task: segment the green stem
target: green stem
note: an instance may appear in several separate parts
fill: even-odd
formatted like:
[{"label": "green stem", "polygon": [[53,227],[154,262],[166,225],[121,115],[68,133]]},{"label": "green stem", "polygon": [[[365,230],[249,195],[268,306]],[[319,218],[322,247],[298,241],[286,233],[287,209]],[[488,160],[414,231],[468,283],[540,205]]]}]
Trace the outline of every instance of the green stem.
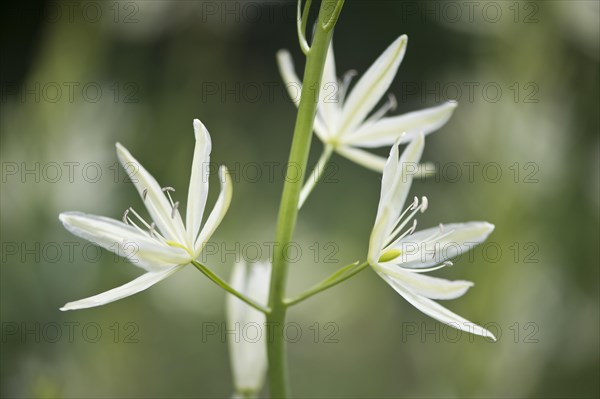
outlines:
[{"label": "green stem", "polygon": [[191,263],[208,278],[222,288],[231,294],[235,296],[252,307],[266,314],[270,313],[270,309],[256,302],[238,291],[231,286],[225,281],[207,267],[198,262],[194,260]]},{"label": "green stem", "polygon": [[361,264],[355,261],[355,263],[345,266],[317,285],[294,298],[285,300],[287,307],[292,306],[305,300],[348,279],[357,274],[369,266],[368,261]]},{"label": "green stem", "polygon": [[331,156],[333,151],[333,147],[326,143],[322,154],[314,168],[311,174],[306,181],[301,191],[299,200],[298,209],[302,209],[301,208],[312,191],[320,179]]},{"label": "green stem", "polygon": [[[273,256],[273,265],[268,303],[271,311],[267,316],[267,325],[270,330],[267,341],[267,347],[269,366],[269,373],[270,393],[273,398],[288,398],[290,394],[287,366],[287,357],[283,332],[286,315],[285,290],[288,268],[285,252],[291,242],[297,219],[299,198],[303,179],[299,179],[295,176],[287,176],[284,184],[278,217],[275,242],[277,243]],[[289,165],[293,165],[299,169],[303,175],[306,169],[323,72],[328,48],[332,37],[332,26],[328,26],[328,31],[323,26],[329,22],[338,2],[334,0],[322,0],[313,41],[307,56],[300,101],[289,158]],[[288,169],[288,173],[295,174],[296,168],[292,170]]]}]

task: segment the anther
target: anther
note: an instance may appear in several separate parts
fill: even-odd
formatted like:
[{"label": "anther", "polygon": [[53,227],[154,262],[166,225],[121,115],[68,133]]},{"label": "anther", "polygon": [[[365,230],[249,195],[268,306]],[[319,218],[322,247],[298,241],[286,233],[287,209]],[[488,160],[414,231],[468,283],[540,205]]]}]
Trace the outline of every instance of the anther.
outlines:
[{"label": "anther", "polygon": [[173,205],[171,215],[172,218],[174,218],[179,205],[179,201],[176,201]]},{"label": "anther", "polygon": [[394,94],[389,92],[388,97],[389,110],[394,111],[397,107],[397,100]]},{"label": "anther", "polygon": [[358,73],[356,70],[349,70],[344,74],[340,89],[339,90],[339,95],[338,102],[343,103],[345,99],[350,84],[352,80]]},{"label": "anther", "polygon": [[413,224],[406,234],[404,235],[409,235],[413,234],[416,229],[417,225],[417,219],[413,219]]},{"label": "anther", "polygon": [[428,206],[428,201],[427,197],[423,196],[422,198],[421,209],[420,208],[421,213],[423,213],[427,210]]},{"label": "anther", "polygon": [[386,115],[389,111],[392,111],[396,109],[397,105],[397,101],[395,97],[392,93],[390,93],[386,102],[370,117],[369,117],[368,121],[376,121],[380,119]]},{"label": "anther", "polygon": [[168,196],[169,201],[172,206],[176,206],[175,205],[172,198],[170,194],[170,192],[175,192],[175,189],[172,187],[168,186],[161,188],[162,192],[166,192],[167,198]]},{"label": "anther", "polygon": [[128,224],[128,220],[127,216],[128,216],[130,210],[128,209],[130,208],[126,209],[123,215],[122,219],[123,223]]},{"label": "anther", "polygon": [[410,207],[411,210],[415,210],[418,207],[419,203],[418,199],[415,195],[414,200]]},{"label": "anther", "polygon": [[147,187],[146,189],[144,189],[142,194],[143,200],[146,200],[147,195],[148,191]]}]

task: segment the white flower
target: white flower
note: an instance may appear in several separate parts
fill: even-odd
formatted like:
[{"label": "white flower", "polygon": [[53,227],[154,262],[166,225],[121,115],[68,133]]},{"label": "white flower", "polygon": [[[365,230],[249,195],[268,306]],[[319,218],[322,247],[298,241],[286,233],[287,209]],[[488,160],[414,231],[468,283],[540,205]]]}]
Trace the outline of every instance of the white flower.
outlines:
[{"label": "white flower", "polygon": [[[229,349],[234,381],[237,393],[241,397],[253,396],[259,392],[263,385],[267,369],[266,330],[266,318],[265,314],[251,307],[232,295],[228,293],[226,306],[228,330],[237,330],[240,334],[229,334]],[[234,289],[262,304],[267,305],[271,271],[271,263],[261,262],[247,266],[245,262],[237,262],[234,267],[231,284]]]},{"label": "white flower", "polygon": [[[400,137],[400,143],[408,143],[420,132],[427,134],[437,130],[449,120],[457,104],[451,101],[439,106],[392,117],[383,117],[388,111],[395,108],[396,104],[393,96],[377,111],[367,118],[389,88],[404,56],[408,38],[404,34],[390,45],[357,82],[346,97],[348,87],[355,72],[351,71],[345,75],[341,82],[337,80],[335,62],[332,45],[328,51],[320,93],[314,130],[325,146],[329,146],[339,154],[365,167],[381,172],[385,164],[385,158],[368,152],[363,149],[393,145]],[[295,71],[290,53],[282,49],[277,55],[279,69],[288,90],[290,96],[298,107],[302,84]]]},{"label": "white flower", "polygon": [[129,259],[134,264],[144,269],[146,273],[124,285],[88,298],[66,304],[61,311],[88,308],[103,305],[130,296],[148,288],[183,268],[199,256],[206,242],[212,235],[222,220],[230,204],[232,196],[232,184],[226,166],[220,168],[221,192],[212,211],[201,230],[200,228],[205,208],[208,191],[207,167],[211,149],[211,141],[208,131],[197,118],[193,123],[196,140],[188,194],[185,226],[179,212],[179,202],[173,202],[170,194],[174,189],[167,187],[163,188],[121,144],[116,144],[118,157],[141,197],[153,221],[149,224],[132,208],[127,209],[122,221],[100,216],[90,215],[77,212],[67,212],[59,214],[59,219],[70,232]]},{"label": "white flower", "polygon": [[[458,224],[441,225],[437,228],[426,229],[415,233],[416,223],[413,219],[416,213],[425,211],[428,204],[427,198],[423,197],[420,203],[417,198],[403,211],[404,206],[413,178],[408,166],[419,162],[424,146],[424,135],[418,135],[405,150],[400,158],[397,144],[393,146],[384,169],[379,204],[376,219],[370,238],[368,262],[381,277],[411,304],[424,313],[450,326],[475,334],[495,338],[490,332],[453,313],[431,299],[446,300],[460,297],[472,286],[472,282],[460,280],[452,281],[421,274],[452,265],[448,260],[469,250],[475,245],[484,241],[493,230],[494,226],[485,222],[473,222]],[[412,219],[412,224],[407,228]]]}]

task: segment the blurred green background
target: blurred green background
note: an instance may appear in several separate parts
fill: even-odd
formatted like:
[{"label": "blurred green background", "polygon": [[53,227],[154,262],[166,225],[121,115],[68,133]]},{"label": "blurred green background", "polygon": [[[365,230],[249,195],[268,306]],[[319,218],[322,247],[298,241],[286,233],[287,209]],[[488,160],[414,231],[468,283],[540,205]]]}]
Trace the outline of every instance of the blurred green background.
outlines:
[{"label": "blurred green background", "polygon": [[[212,240],[224,250],[206,259],[221,274],[227,277],[237,256],[266,259],[274,228],[295,113],[280,81],[274,57],[279,48],[291,49],[299,72],[304,65],[295,34],[295,4],[274,2],[127,1],[119,2],[13,2],[2,5],[1,190],[1,393],[3,397],[228,397],[233,390],[226,344],[219,335],[206,335],[206,326],[224,323],[224,293],[191,268],[142,293],[103,307],[64,314],[57,309],[65,303],[118,286],[140,274],[136,267],[69,234],[58,222],[58,212],[76,210],[119,218],[128,205],[142,211],[141,201],[116,164],[114,142],[122,142],[162,184],[176,187],[178,199],[185,201],[193,146],[192,118],[201,118],[213,136],[212,160],[237,172],[231,209]],[[338,75],[352,68],[362,73],[399,34],[409,34],[408,51],[390,91],[396,94],[399,114],[457,98],[459,106],[449,124],[428,138],[424,160],[438,163],[439,175],[414,184],[413,193],[430,197],[430,210],[419,218],[420,227],[482,219],[497,225],[488,243],[438,275],[475,281],[468,295],[444,305],[469,319],[485,325],[499,336],[497,344],[447,328],[415,310],[370,270],[290,311],[289,321],[299,324],[303,336],[288,344],[293,392],[302,398],[489,397],[599,397],[599,371],[599,2],[593,1],[404,2],[348,0],[334,34]],[[334,155],[332,182],[318,186],[301,213],[295,237],[303,252],[291,266],[289,291],[296,293],[349,262],[364,258],[379,196],[380,176]],[[212,176],[209,208],[218,194],[217,177]],[[322,146],[315,138],[310,161],[315,162]]]}]

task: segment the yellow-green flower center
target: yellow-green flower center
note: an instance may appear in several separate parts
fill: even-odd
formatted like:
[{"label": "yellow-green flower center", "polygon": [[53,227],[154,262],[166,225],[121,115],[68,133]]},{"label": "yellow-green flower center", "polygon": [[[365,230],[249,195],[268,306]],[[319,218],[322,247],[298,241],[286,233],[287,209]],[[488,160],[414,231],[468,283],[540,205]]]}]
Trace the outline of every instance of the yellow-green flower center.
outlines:
[{"label": "yellow-green flower center", "polygon": [[385,262],[390,261],[398,257],[401,253],[401,251],[396,249],[390,249],[382,254],[380,258],[379,257],[379,262]]}]

